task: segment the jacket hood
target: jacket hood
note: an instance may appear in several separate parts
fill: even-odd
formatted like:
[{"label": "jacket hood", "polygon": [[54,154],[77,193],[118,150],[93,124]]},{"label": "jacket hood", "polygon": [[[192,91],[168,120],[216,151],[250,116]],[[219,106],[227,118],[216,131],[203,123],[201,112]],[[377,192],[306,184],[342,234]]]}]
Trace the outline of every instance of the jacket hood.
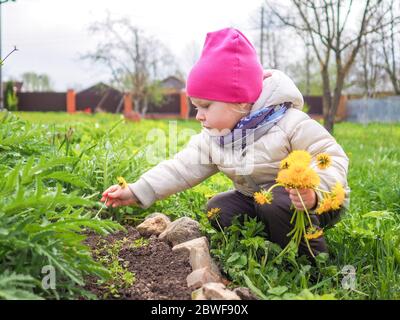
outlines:
[{"label": "jacket hood", "polygon": [[251,112],[255,111],[265,106],[277,105],[285,102],[289,102],[293,103],[293,107],[302,111],[304,103],[303,97],[301,93],[292,80],[285,74],[281,71],[273,69],[267,70],[273,74],[263,81],[263,86],[262,91],[259,97],[253,106]]}]

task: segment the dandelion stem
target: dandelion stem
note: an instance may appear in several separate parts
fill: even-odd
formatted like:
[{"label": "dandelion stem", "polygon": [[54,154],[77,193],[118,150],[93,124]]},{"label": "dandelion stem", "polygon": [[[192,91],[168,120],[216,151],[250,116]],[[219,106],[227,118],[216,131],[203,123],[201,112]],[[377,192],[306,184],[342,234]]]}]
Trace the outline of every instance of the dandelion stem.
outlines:
[{"label": "dandelion stem", "polygon": [[286,247],[280,252],[278,256],[273,259],[272,263],[275,263],[277,259],[284,255],[288,250],[290,246],[291,240]]},{"label": "dandelion stem", "polygon": [[296,222],[296,227],[297,231],[295,235],[295,239],[297,246],[297,248],[300,244],[302,237],[303,230],[304,228],[304,215],[300,214],[297,219]]},{"label": "dandelion stem", "polygon": [[312,223],[307,209],[299,192],[297,188],[294,189],[296,190],[298,197],[299,197],[303,207],[305,211],[310,224],[310,228],[313,224]]},{"label": "dandelion stem", "polygon": [[271,192],[274,188],[280,186],[284,187],[284,185],[278,183],[273,185],[268,189],[267,193],[268,192]]},{"label": "dandelion stem", "polygon": [[319,189],[321,188],[314,187],[314,191],[315,190],[319,191],[323,193],[329,194],[330,192],[325,190]]},{"label": "dandelion stem", "polygon": [[298,213],[297,209],[295,209],[295,210],[292,217],[290,221],[290,225],[291,223],[292,225],[295,218]]},{"label": "dandelion stem", "polygon": [[217,217],[215,218],[218,225],[222,233],[225,240],[226,244],[228,244],[228,241],[222,228],[219,222]]},{"label": "dandelion stem", "polygon": [[[305,241],[312,256],[315,258],[315,256],[313,253],[308,240],[305,236],[306,232],[306,230],[304,220],[304,216],[301,218],[302,222],[302,228],[303,234],[300,238],[300,241],[298,242],[300,245],[300,242],[304,235],[304,237]],[[308,219],[311,228],[313,225],[311,221],[310,216],[306,207],[299,193],[297,188],[296,187],[296,191],[305,210],[306,215]]]},{"label": "dandelion stem", "polygon": [[[315,255],[314,255],[309,242],[307,238],[305,237],[304,236],[305,241],[310,252],[313,258],[315,258]],[[304,225],[303,227],[304,235],[306,232],[305,226]]]},{"label": "dandelion stem", "polygon": [[94,218],[96,219],[100,213],[103,209],[105,206],[106,208],[107,200],[108,202],[108,197],[107,195],[105,202],[104,203],[97,213]]}]

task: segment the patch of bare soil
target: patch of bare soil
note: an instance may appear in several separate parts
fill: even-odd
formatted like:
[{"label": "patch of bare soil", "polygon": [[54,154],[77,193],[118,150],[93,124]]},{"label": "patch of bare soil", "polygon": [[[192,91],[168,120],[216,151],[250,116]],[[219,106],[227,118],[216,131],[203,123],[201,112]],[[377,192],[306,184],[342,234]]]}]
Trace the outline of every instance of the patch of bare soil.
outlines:
[{"label": "patch of bare soil", "polygon": [[104,237],[94,234],[89,234],[86,243],[93,251],[94,259],[100,262],[113,272],[113,278],[106,283],[98,284],[96,278],[88,277],[85,289],[93,293],[100,299],[159,300],[191,300],[191,292],[187,286],[186,278],[191,271],[188,256],[173,252],[171,247],[154,236],[144,239],[135,228],[128,226],[126,232],[120,232]]}]

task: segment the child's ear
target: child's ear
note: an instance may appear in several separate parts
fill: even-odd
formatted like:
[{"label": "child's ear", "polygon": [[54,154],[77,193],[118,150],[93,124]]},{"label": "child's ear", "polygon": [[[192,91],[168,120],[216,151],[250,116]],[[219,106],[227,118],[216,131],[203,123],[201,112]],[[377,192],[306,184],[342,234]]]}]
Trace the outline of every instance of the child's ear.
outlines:
[{"label": "child's ear", "polygon": [[244,111],[251,111],[252,107],[252,104],[250,103],[244,103],[241,105],[241,109]]},{"label": "child's ear", "polygon": [[252,105],[253,104],[245,103],[239,103],[238,105],[238,109],[239,109],[241,113],[249,113],[251,111]]}]

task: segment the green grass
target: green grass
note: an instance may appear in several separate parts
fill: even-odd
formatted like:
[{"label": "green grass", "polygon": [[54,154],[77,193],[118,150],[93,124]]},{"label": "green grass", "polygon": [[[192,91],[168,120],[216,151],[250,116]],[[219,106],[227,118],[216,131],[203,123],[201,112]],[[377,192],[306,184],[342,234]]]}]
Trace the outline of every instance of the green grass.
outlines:
[{"label": "green grass", "polygon": [[[265,299],[400,299],[400,169],[400,124],[377,124],[363,125],[347,123],[340,123],[335,126],[335,136],[350,158],[349,174],[348,179],[351,189],[351,201],[350,208],[341,222],[325,233],[330,248],[329,257],[320,255],[317,266],[310,266],[308,262],[293,255],[285,258],[277,264],[271,261],[281,250],[263,238],[261,223],[249,219],[242,226],[237,222],[224,231],[228,244],[221,233],[211,228],[204,213],[207,196],[232,188],[232,183],[220,172],[197,186],[158,202],[146,211],[136,207],[126,207],[115,209],[103,209],[101,216],[105,223],[111,218],[120,222],[134,224],[139,222],[149,213],[157,211],[166,213],[173,219],[183,216],[188,216],[200,221],[204,232],[210,236],[212,252],[235,284],[248,286]],[[9,186],[10,200],[0,200],[0,220],[4,218],[4,212],[10,208],[18,197],[23,184],[26,194],[36,195],[39,189],[47,197],[43,204],[50,206],[55,196],[62,205],[50,207],[53,215],[63,213],[65,217],[83,210],[96,213],[100,207],[96,201],[103,190],[116,182],[116,177],[122,175],[131,183],[155,164],[147,163],[148,146],[155,141],[146,140],[146,134],[154,128],[165,132],[165,144],[172,143],[176,133],[168,131],[168,120],[146,120],[139,123],[122,121],[119,115],[101,114],[96,115],[55,113],[31,113],[17,112],[17,116],[28,122],[14,121],[0,138],[0,174],[6,177],[15,176]],[[41,279],[38,266],[46,261],[38,259],[36,270],[18,262],[18,256],[28,253],[12,251],[1,238],[2,230],[9,231],[7,225],[0,230],[0,258],[14,254],[15,259],[10,260],[7,268],[0,267],[0,271],[21,274],[21,281],[13,281],[15,293],[22,288],[27,292],[46,298],[77,296],[73,289],[74,281],[63,283],[70,295],[42,291],[38,283]],[[354,267],[356,272],[355,290],[343,289],[342,282],[349,278],[341,270],[347,265]],[[24,202],[24,209],[17,206],[12,209],[16,217],[26,211],[37,210],[36,219],[44,219],[43,208],[38,208],[31,202]],[[199,133],[200,125],[195,121],[178,120],[176,129],[180,134],[189,129]],[[22,224],[19,239],[29,243],[31,230]],[[176,140],[178,151],[189,139],[187,135]],[[79,204],[73,199],[64,199],[72,196],[78,199],[88,198],[91,203]],[[18,182],[18,172],[22,172],[25,183]],[[87,272],[76,267],[76,272],[81,276]],[[73,248],[76,243],[66,242],[66,246]],[[45,167],[53,162],[55,166]],[[0,298],[2,286],[0,277]]]}]

